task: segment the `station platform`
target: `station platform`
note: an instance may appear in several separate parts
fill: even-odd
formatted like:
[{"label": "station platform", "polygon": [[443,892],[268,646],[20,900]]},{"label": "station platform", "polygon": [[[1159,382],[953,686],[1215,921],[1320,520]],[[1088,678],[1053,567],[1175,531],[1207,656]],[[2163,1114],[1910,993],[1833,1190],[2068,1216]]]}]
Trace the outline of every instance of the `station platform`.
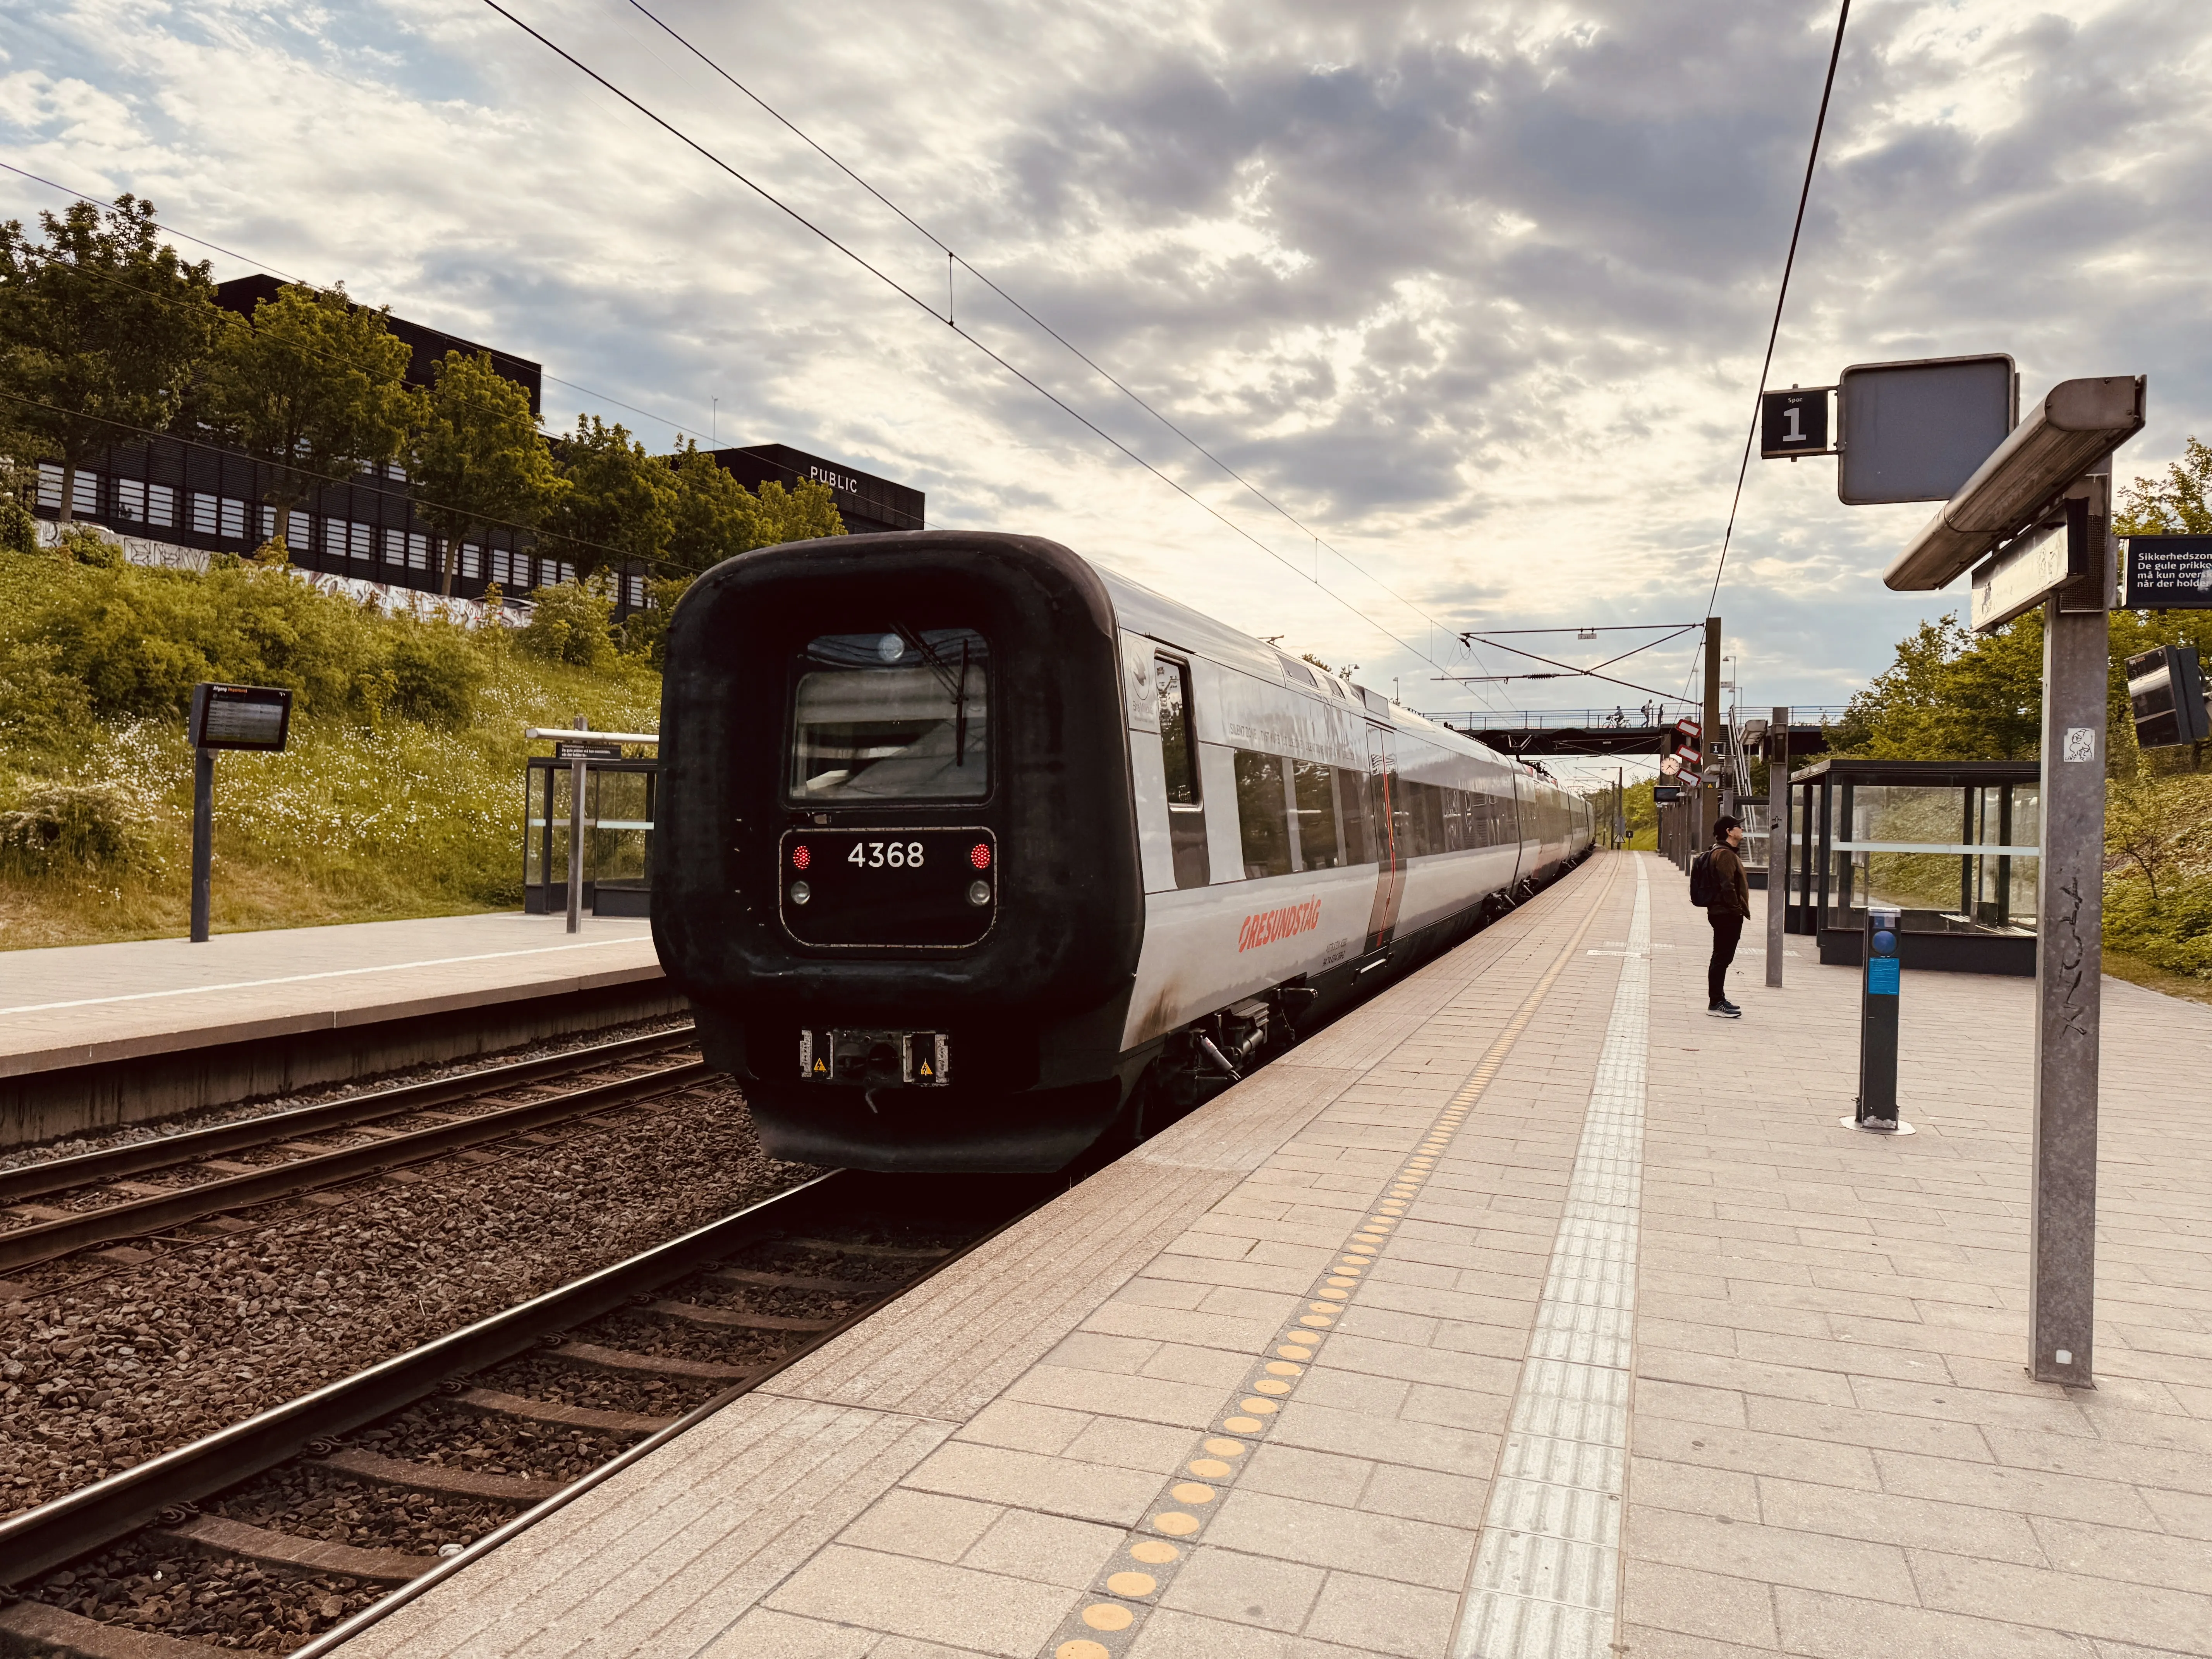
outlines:
[{"label": "station platform", "polygon": [[1253,1658],[1597,1659],[1759,1654],[2128,1659],[2212,1652],[2212,1129],[2191,1087],[2212,1063],[2212,1010],[2106,981],[2097,1389],[2061,1391],[2025,1375],[2030,984],[1948,974],[1906,976],[1901,1094],[1917,1134],[1882,1139],[1838,1127],[1855,1087],[1856,975],[1798,957],[1771,993],[1754,959],[1735,978],[1741,1023],[1704,1015],[1705,927],[1675,871],[1652,855],[1607,854],[925,1283],[874,1317],[352,1636],[344,1659],[574,1656],[718,1659]]},{"label": "station platform", "polygon": [[0,952],[0,1146],[24,1144],[428,1060],[440,1060],[685,1006],[668,993],[644,920],[587,918],[579,935],[566,934],[562,918],[495,914],[219,934],[204,944],[167,939]]}]

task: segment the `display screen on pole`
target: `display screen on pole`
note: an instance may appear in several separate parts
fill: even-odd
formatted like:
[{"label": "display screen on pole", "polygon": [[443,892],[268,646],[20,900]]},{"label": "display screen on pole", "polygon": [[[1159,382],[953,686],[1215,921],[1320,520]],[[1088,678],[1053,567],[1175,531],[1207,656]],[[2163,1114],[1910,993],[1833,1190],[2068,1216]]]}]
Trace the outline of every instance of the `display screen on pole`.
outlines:
[{"label": "display screen on pole", "polygon": [[292,695],[290,690],[202,683],[194,688],[190,723],[191,742],[198,749],[270,752],[283,751],[286,744]]},{"label": "display screen on pole", "polygon": [[2122,607],[2127,609],[2212,609],[2212,535],[2134,535],[2125,538],[2126,556]]},{"label": "display screen on pole", "polygon": [[1838,498],[1847,505],[1948,501],[2007,437],[2017,418],[2016,375],[2010,356],[1996,355],[1861,365],[1844,369],[1838,384]]}]

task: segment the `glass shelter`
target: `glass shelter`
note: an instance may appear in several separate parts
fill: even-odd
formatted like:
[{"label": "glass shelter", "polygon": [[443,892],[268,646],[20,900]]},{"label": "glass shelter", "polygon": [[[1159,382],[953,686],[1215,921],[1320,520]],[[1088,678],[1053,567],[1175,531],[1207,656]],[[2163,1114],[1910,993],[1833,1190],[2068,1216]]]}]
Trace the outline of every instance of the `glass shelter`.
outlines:
[{"label": "glass shelter", "polygon": [[1870,901],[1904,911],[1900,957],[1906,968],[2033,976],[2038,933],[2037,872],[2040,833],[2040,764],[2036,761],[1916,762],[1832,758],[1820,761],[1790,776],[1789,933],[1815,935],[1823,964],[1858,965],[1865,910]]},{"label": "glass shelter", "polygon": [[[621,758],[618,744],[611,753],[589,757],[585,775],[583,885],[582,908],[590,915],[643,917],[649,914],[649,869],[656,803],[658,762],[648,758]],[[526,915],[560,915],[567,910],[573,763],[565,757],[531,757],[526,775],[524,905]]]}]

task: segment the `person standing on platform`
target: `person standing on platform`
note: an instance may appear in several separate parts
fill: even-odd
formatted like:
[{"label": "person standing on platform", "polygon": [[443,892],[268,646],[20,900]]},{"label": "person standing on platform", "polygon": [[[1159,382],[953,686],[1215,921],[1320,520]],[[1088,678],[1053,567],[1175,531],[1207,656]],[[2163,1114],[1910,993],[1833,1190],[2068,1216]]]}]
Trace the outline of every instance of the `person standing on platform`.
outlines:
[{"label": "person standing on platform", "polygon": [[1708,1012],[1714,1017],[1740,1018],[1742,1010],[1725,996],[1725,975],[1734,958],[1750,908],[1749,884],[1739,852],[1744,834],[1741,819],[1723,814],[1713,825],[1713,846],[1694,862],[1691,872],[1691,902],[1706,909],[1714,938],[1708,970]]}]

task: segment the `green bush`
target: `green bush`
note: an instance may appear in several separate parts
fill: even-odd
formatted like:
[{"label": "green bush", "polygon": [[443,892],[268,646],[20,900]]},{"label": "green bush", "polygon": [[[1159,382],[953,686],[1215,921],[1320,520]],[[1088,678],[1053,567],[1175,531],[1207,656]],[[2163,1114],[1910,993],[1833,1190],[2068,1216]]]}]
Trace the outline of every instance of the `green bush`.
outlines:
[{"label": "green bush", "polygon": [[530,619],[516,638],[520,649],[543,659],[593,670],[611,665],[617,653],[612,634],[612,602],[601,582],[592,580],[538,587],[531,594],[535,607]]},{"label": "green bush", "polygon": [[116,872],[137,863],[145,848],[140,815],[125,791],[112,785],[83,785],[45,781],[27,788],[14,808],[0,811],[0,862],[24,873],[42,873],[67,868]]},{"label": "green bush", "polygon": [[388,677],[390,709],[404,717],[449,730],[465,725],[473,714],[477,696],[487,676],[484,647],[465,629],[441,618],[388,630],[389,644],[380,672]]}]

